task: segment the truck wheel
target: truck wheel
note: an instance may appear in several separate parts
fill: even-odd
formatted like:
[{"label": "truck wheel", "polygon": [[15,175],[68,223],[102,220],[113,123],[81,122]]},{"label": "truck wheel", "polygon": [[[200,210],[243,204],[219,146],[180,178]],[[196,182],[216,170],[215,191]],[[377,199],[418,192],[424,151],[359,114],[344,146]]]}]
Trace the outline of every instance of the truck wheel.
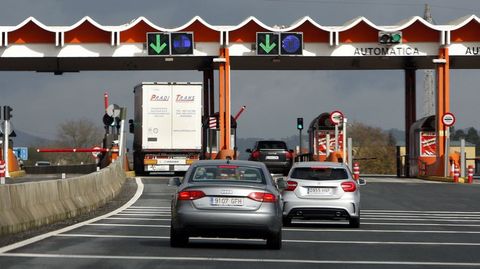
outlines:
[{"label": "truck wheel", "polygon": [[134,166],[135,174],[138,175],[144,175],[145,171],[144,172],[143,158],[142,154],[134,152]]}]

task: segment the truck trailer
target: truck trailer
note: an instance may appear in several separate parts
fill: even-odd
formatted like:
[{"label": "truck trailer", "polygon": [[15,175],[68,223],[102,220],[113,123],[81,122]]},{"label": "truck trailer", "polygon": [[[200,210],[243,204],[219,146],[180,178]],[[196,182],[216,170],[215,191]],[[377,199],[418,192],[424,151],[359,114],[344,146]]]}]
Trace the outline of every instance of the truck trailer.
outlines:
[{"label": "truck trailer", "polygon": [[134,153],[134,166],[136,174],[147,174],[184,173],[192,163],[200,158],[202,151],[202,83],[192,82],[144,82],[134,87],[134,142],[133,147]]}]

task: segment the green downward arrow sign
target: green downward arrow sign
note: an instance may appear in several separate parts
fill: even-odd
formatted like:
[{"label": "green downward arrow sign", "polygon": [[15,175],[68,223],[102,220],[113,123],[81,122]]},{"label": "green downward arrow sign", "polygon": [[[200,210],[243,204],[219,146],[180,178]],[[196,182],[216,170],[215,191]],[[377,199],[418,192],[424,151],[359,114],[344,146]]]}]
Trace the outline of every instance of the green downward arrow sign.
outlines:
[{"label": "green downward arrow sign", "polygon": [[158,33],[156,36],[156,42],[154,43],[150,43],[149,46],[158,54],[159,54],[166,48],[167,44],[168,43],[165,43],[161,44],[160,36]]},{"label": "green downward arrow sign", "polygon": [[261,43],[260,42],[260,46],[266,53],[270,53],[270,51],[276,47],[276,46],[275,42],[271,43],[270,42],[270,35],[267,34],[265,37],[265,43],[267,44]]}]

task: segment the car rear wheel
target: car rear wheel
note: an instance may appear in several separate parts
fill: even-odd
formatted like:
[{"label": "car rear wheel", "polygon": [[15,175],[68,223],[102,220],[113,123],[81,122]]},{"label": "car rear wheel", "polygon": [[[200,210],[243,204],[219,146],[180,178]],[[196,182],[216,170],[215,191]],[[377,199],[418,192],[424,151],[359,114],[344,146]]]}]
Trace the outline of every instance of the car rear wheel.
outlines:
[{"label": "car rear wheel", "polygon": [[292,219],[290,217],[284,216],[283,219],[283,226],[290,226],[292,223]]},{"label": "car rear wheel", "polygon": [[273,249],[277,250],[281,249],[282,245],[282,234],[281,229],[280,231],[270,235],[267,239],[267,246],[269,249]]},{"label": "car rear wheel", "polygon": [[352,228],[359,228],[360,226],[360,216],[356,217],[352,217],[349,220],[349,227]]},{"label": "car rear wheel", "polygon": [[171,226],[170,233],[170,246],[173,247],[183,247],[187,245],[188,243],[188,235],[184,234],[184,233],[177,230],[172,227]]}]

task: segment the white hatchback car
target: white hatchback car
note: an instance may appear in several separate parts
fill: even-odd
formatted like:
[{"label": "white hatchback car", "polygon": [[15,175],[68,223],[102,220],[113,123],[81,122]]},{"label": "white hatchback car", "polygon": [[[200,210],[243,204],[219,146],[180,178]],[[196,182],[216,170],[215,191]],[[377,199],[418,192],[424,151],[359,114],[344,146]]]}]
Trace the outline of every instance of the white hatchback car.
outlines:
[{"label": "white hatchback car", "polygon": [[287,179],[287,186],[283,193],[284,205],[283,218],[283,222],[286,226],[290,225],[293,219],[318,220],[348,220],[351,228],[358,228],[360,225],[360,194],[359,185],[364,185],[366,182],[362,179],[355,181],[348,167],[342,163],[320,162],[300,162],[294,164],[289,173]]}]

